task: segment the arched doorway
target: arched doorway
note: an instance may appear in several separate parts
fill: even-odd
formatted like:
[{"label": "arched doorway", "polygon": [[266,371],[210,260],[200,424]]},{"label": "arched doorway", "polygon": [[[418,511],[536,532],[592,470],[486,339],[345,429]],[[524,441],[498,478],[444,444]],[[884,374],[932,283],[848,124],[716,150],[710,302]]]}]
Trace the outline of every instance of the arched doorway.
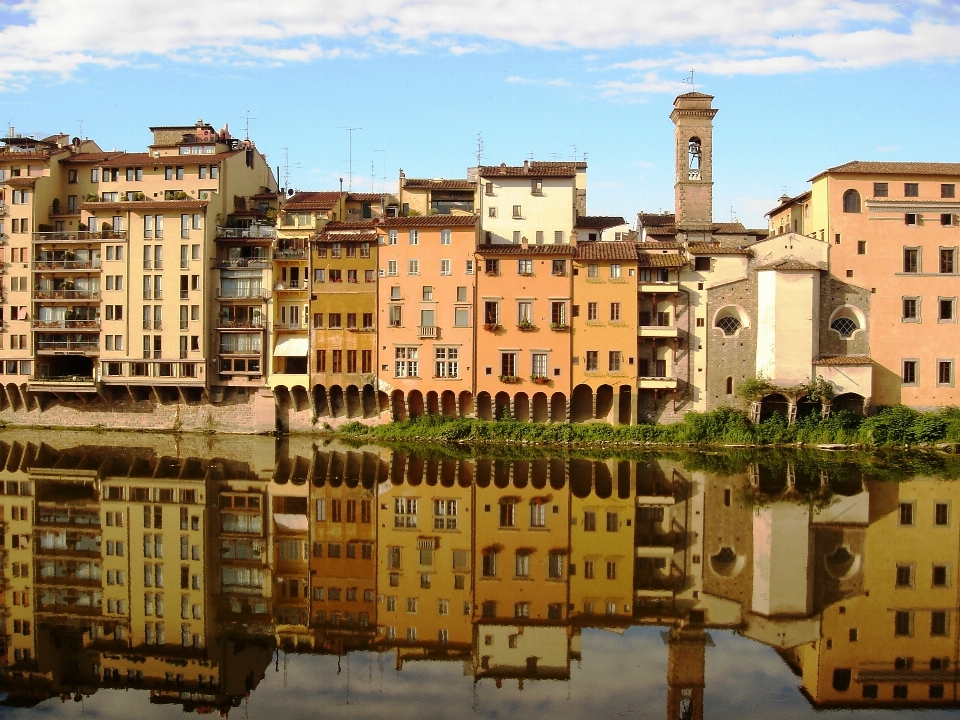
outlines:
[{"label": "arched doorway", "polygon": [[593,418],[593,394],[592,390],[589,386],[581,384],[575,388],[571,399],[570,418],[570,422],[584,422]]}]

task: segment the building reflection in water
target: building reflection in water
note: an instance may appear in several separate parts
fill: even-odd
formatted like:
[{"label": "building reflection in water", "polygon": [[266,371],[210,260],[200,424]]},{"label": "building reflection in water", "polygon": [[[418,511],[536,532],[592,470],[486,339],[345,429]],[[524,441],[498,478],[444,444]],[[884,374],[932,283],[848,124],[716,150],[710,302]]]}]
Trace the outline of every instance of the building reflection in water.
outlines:
[{"label": "building reflection in water", "polygon": [[920,478],[898,483],[871,480],[857,470],[781,459],[731,474],[692,469],[680,456],[625,460],[456,458],[258,438],[210,443],[125,436],[56,436],[56,443],[9,432],[0,439],[3,540],[1,687],[8,705],[31,706],[52,697],[86,697],[106,687],[149,690],[150,702],[225,714],[256,688],[280,652],[343,655],[357,650],[393,654],[398,672],[410,661],[458,662],[474,680],[516,684],[569,679],[584,627],[621,631],[636,625],[661,626],[667,657],[667,718],[703,717],[705,661],[710,629],[729,629],[773,648],[800,678],[801,691],[815,708],[956,706],[958,699],[958,519],[960,484]]}]

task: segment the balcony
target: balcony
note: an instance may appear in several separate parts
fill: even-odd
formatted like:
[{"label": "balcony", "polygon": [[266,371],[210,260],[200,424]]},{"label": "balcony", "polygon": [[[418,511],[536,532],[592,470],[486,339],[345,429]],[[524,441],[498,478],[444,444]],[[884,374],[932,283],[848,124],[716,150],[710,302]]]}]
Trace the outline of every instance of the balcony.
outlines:
[{"label": "balcony", "polygon": [[418,326],[418,337],[424,339],[439,339],[440,334],[438,326]]},{"label": "balcony", "polygon": [[669,390],[675,390],[677,387],[677,379],[670,377],[640,377],[637,381],[637,385],[638,389]]},{"label": "balcony", "polygon": [[274,260],[302,260],[306,259],[307,255],[306,249],[283,249],[274,251]]},{"label": "balcony", "polygon": [[7,205],[2,203],[0,203],[0,216],[4,216],[8,214],[9,209]]},{"label": "balcony", "polygon": [[670,293],[679,292],[679,283],[677,280],[661,282],[653,281],[645,281],[641,280],[638,284],[638,291],[642,293]]},{"label": "balcony", "polygon": [[215,262],[214,269],[254,268],[267,268],[271,267],[272,263],[268,257],[254,257],[252,258],[243,258],[231,260],[220,260]]},{"label": "balcony", "polygon": [[252,329],[261,330],[265,327],[265,323],[261,320],[234,320],[222,318],[218,320],[217,328],[222,330],[241,329]]},{"label": "balcony", "polygon": [[93,330],[98,331],[100,328],[100,320],[59,320],[45,321],[34,318],[32,322],[32,327],[39,329],[54,329],[77,330]]},{"label": "balcony", "polygon": [[307,332],[308,327],[299,323],[274,323],[274,330],[278,332]]},{"label": "balcony", "polygon": [[98,338],[87,340],[36,340],[36,348],[38,353],[87,353],[89,352],[98,353],[100,349],[99,342],[99,336]]},{"label": "balcony", "polygon": [[102,265],[99,260],[84,261],[62,260],[34,260],[34,270],[40,272],[80,270],[81,271],[100,270]]},{"label": "balcony", "polygon": [[248,228],[227,228],[218,226],[216,240],[243,240],[247,239],[260,240],[271,240],[276,237],[276,228],[272,226],[252,226]]},{"label": "balcony", "polygon": [[36,289],[33,294],[33,299],[56,300],[61,300],[100,301],[100,291],[94,291],[74,290],[60,289],[56,290],[52,289]]},{"label": "balcony", "polygon": [[54,243],[69,242],[97,242],[109,240],[114,241],[127,241],[127,231],[121,231],[108,230],[104,231],[81,231],[59,232],[38,232],[32,233],[36,242]]},{"label": "balcony", "polygon": [[73,392],[96,393],[96,384],[93,377],[78,375],[70,375],[68,376],[38,377],[31,377],[28,381],[28,387],[32,390],[41,390],[67,392]]},{"label": "balcony", "polygon": [[661,326],[651,325],[640,325],[638,328],[638,337],[645,338],[678,338],[678,329],[676,326],[666,325]]},{"label": "balcony", "polygon": [[49,206],[48,211],[49,215],[54,216],[80,216],[80,210],[79,206],[71,206],[69,205],[65,207],[59,204]]},{"label": "balcony", "polygon": [[274,286],[274,290],[280,292],[304,292],[309,290],[309,283],[305,281],[301,284],[286,283],[288,284],[278,283]]},{"label": "balcony", "polygon": [[246,290],[226,289],[218,288],[216,294],[217,300],[264,300],[267,296],[265,290],[261,288]]}]

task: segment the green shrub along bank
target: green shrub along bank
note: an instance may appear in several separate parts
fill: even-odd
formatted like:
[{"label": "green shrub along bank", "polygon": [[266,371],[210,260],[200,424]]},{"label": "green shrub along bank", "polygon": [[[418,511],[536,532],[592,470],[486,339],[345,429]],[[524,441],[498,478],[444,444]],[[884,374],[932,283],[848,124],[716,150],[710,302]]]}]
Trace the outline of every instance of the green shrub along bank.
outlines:
[{"label": "green shrub along bank", "polygon": [[353,437],[364,436],[383,441],[431,441],[472,444],[504,444],[515,443],[552,445],[595,444],[633,445],[646,443],[668,445],[753,445],[836,444],[870,446],[897,446],[960,442],[960,408],[948,407],[933,413],[921,413],[904,406],[880,408],[878,413],[865,419],[849,411],[839,411],[826,418],[816,414],[806,415],[790,426],[782,415],[775,415],[760,423],[754,423],[741,411],[725,407],[708,413],[689,413],[678,423],[661,425],[647,424],[627,426],[602,423],[556,424],[521,422],[508,417],[495,421],[457,419],[429,416],[372,427],[356,422],[343,426],[339,433]]}]

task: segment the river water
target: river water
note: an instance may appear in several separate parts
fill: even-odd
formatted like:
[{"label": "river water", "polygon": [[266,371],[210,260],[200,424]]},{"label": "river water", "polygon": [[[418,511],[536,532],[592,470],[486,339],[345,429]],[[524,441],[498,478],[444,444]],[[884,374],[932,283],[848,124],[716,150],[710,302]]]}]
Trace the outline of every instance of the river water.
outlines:
[{"label": "river water", "polygon": [[0,507],[3,532],[0,595],[0,717],[175,717],[184,711],[237,717],[556,718],[805,718],[833,708],[877,719],[925,708],[929,717],[952,716],[959,705],[960,484],[958,462],[947,456],[758,451],[597,454],[511,448],[479,452],[431,447],[352,446],[309,438],[231,437],[9,430],[0,432]]}]

